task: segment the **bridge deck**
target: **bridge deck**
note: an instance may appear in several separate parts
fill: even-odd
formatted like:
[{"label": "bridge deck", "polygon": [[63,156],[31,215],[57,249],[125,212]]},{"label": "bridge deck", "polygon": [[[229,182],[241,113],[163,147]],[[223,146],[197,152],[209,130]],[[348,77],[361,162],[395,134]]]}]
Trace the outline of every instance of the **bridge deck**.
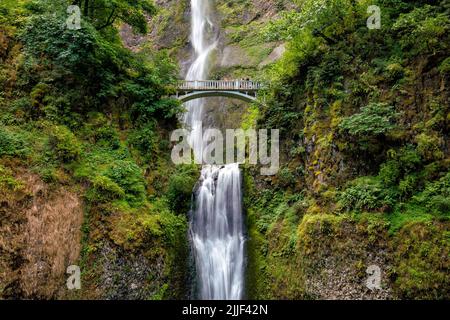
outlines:
[{"label": "bridge deck", "polygon": [[256,81],[242,80],[194,80],[192,81],[184,80],[179,82],[177,87],[177,91],[182,91],[186,92],[193,91],[231,91],[248,92],[252,92],[257,91],[263,88],[262,83]]}]

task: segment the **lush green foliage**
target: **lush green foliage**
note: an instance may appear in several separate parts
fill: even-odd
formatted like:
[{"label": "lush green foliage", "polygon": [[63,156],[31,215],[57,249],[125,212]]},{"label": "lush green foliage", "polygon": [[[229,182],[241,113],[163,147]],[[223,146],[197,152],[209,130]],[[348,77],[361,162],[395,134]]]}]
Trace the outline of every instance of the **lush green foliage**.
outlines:
[{"label": "lush green foliage", "polygon": [[372,103],[362,108],[360,113],[343,119],[340,125],[341,129],[346,131],[352,135],[363,137],[374,136],[384,134],[390,130],[394,129],[395,127],[393,120],[396,115],[392,106],[387,106],[386,104],[378,103]]},{"label": "lush green foliage", "polygon": [[0,125],[0,156],[16,156],[21,157],[27,154],[29,151],[23,138],[19,135],[8,130],[7,128]]},{"label": "lush green foliage", "polygon": [[[358,250],[351,236],[335,240],[354,226],[365,235],[355,241],[371,248],[378,241],[388,241],[394,251],[393,286],[398,297],[419,298],[447,298],[449,278],[444,275],[448,267],[437,262],[440,255],[447,256],[449,248],[447,231],[450,218],[447,183],[449,170],[448,135],[448,63],[450,51],[448,5],[447,1],[411,1],[391,0],[369,1],[312,1],[295,1],[299,10],[286,10],[261,30],[260,36],[269,41],[278,40],[287,41],[287,50],[281,59],[266,70],[265,77],[270,85],[265,106],[259,112],[258,127],[280,128],[281,135],[283,166],[276,177],[261,179],[246,188],[251,239],[249,245],[251,278],[254,283],[252,294],[259,297],[292,297],[298,295],[308,298],[312,279],[317,272],[324,276],[323,258],[330,264],[342,259],[347,265]],[[378,5],[381,10],[381,29],[367,29],[368,5]],[[291,220],[276,213],[280,208],[300,218],[293,223],[299,227],[297,237],[288,237]],[[293,239],[296,249],[283,260],[287,238]],[[308,281],[302,282],[302,272],[293,271],[294,266],[308,271]],[[286,283],[281,275],[290,274],[299,281]],[[346,247],[352,252],[344,259]],[[291,200],[301,195],[299,202]],[[326,251],[335,244],[332,252]]]},{"label": "lush green foliage", "polygon": [[[138,32],[146,32],[148,15],[156,11],[151,1],[132,1],[124,0],[54,1],[42,0],[0,2],[0,195],[11,198],[11,194],[20,190],[21,184],[14,179],[14,166],[29,175],[36,174],[53,189],[68,188],[84,201],[85,219],[83,228],[84,236],[81,261],[86,288],[95,282],[95,265],[104,261],[98,250],[108,243],[122,254],[138,254],[149,260],[158,259],[161,275],[146,279],[146,286],[155,286],[155,297],[182,297],[184,266],[174,262],[186,253],[186,211],[175,211],[165,196],[155,193],[168,188],[168,180],[174,170],[168,163],[168,131],[176,127],[176,117],[181,109],[178,101],[167,98],[177,74],[177,67],[165,51],[156,52],[147,48],[136,54],[123,47],[117,26],[124,22],[130,25]],[[73,30],[66,28],[67,8],[71,3],[81,6],[81,29]],[[163,168],[168,179],[159,181],[158,191],[152,179],[156,168]],[[180,207],[185,208],[190,199],[175,199]]]},{"label": "lush green foliage", "polygon": [[80,8],[81,18],[88,21],[98,30],[113,26],[115,22],[119,21],[127,23],[141,33],[147,33],[146,15],[153,15],[156,11],[153,1],[149,0],[134,1],[132,0],[77,0],[73,1],[63,0],[35,0],[26,3],[27,8],[34,12],[39,13],[47,11],[49,7],[59,11],[66,10],[69,5],[76,5]]},{"label": "lush green foliage", "polygon": [[437,8],[429,5],[422,6],[414,9],[410,12],[400,15],[398,19],[391,28],[401,37],[400,43],[402,50],[408,55],[415,55],[419,53],[426,53],[435,54],[445,49],[447,45],[438,40],[449,31],[448,15]]},{"label": "lush green foliage", "polygon": [[[122,47],[116,28],[110,27],[98,31],[93,24],[98,23],[98,19],[82,19],[81,29],[77,30],[68,29],[65,24],[67,3],[61,0],[56,4],[46,1],[35,1],[26,5],[32,12],[23,24],[19,35],[24,44],[25,59],[20,67],[20,86],[25,90],[31,87],[31,104],[26,112],[31,117],[35,119],[42,116],[53,119],[71,127],[77,126],[79,112],[100,111],[111,109],[111,100],[120,98],[115,108],[131,108],[130,116],[135,120],[141,117],[143,122],[150,121],[152,117],[161,117],[173,119],[180,109],[177,103],[168,99],[162,100],[161,97],[167,93],[166,85],[174,80],[176,75],[176,67],[164,52],[154,53],[148,51],[138,54],[134,54]],[[142,11],[144,7],[151,8],[143,2],[114,1],[105,7],[92,1],[83,1],[83,5],[90,3],[90,7],[98,13],[110,7],[120,7],[129,14],[117,13],[118,17],[125,18],[133,15],[126,7],[131,6]]]},{"label": "lush green foliage", "polygon": [[350,186],[341,194],[340,199],[341,203],[344,208],[355,210],[371,210],[381,208],[385,206],[388,207],[394,205],[393,196],[389,194],[389,190],[385,189],[379,181],[372,178],[364,177],[353,181],[351,186]]},{"label": "lush green foliage", "polygon": [[450,211],[450,173],[447,173],[445,176],[438,180],[433,182],[428,182],[425,186],[424,190],[413,197],[413,202],[425,207],[431,213],[436,215],[440,215],[447,218]]},{"label": "lush green foliage", "polygon": [[198,170],[196,166],[178,167],[177,171],[170,177],[169,182],[167,193],[167,199],[169,200],[170,206],[175,212],[188,212],[190,208],[191,201],[193,188],[197,180],[198,176]]},{"label": "lush green foliage", "polygon": [[48,140],[48,145],[49,149],[53,152],[57,159],[61,160],[64,162],[69,162],[77,159],[81,152],[81,146],[79,142],[75,136],[67,127],[61,126],[56,126],[51,129]]},{"label": "lush green foliage", "polygon": [[[248,289],[252,298],[310,298],[311,276],[324,276],[324,261],[345,270],[359,268],[363,274],[369,250],[381,256],[388,251],[389,277],[397,298],[448,298],[448,251],[448,226],[450,211],[448,76],[450,68],[449,7],[446,1],[354,0],[295,0],[298,10],[286,10],[262,29],[253,21],[242,27],[233,8],[246,8],[247,0],[235,0],[220,4],[232,43],[241,45],[249,56],[263,59],[270,51],[264,42],[287,41],[283,58],[273,65],[239,70],[245,77],[249,71],[267,80],[266,103],[258,111],[254,105],[242,123],[246,127],[280,128],[282,167],[276,176],[260,178],[245,172],[245,205],[248,221]],[[176,65],[165,51],[155,52],[147,47],[136,54],[123,48],[117,26],[125,22],[139,32],[146,32],[147,15],[155,12],[152,2],[128,0],[51,1],[47,0],[21,1],[3,0],[0,4],[0,195],[8,200],[24,186],[15,176],[14,167],[38,175],[53,188],[70,188],[84,200],[85,217],[82,257],[84,282],[98,290],[98,274],[104,262],[104,249],[110,245],[123,255],[143,257],[159,268],[157,274],[149,273],[144,281],[156,286],[151,299],[182,297],[185,275],[187,220],[193,188],[198,176],[198,168],[194,166],[173,167],[169,159],[168,131],[176,127],[180,103],[167,97],[177,75]],[[81,30],[70,30],[65,26],[68,4],[78,4],[82,10]],[[367,7],[374,4],[382,9],[381,30],[370,30],[366,27]],[[167,9],[162,20],[172,17]],[[177,13],[180,20],[184,9]]]}]

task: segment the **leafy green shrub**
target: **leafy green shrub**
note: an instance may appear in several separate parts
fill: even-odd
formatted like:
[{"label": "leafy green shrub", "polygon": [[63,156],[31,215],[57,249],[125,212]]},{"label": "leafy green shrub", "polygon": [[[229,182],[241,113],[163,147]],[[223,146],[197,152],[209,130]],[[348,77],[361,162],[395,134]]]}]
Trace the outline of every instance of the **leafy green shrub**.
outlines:
[{"label": "leafy green shrub", "polygon": [[423,133],[416,136],[417,148],[418,153],[420,154],[422,158],[428,161],[434,160],[438,160],[444,158],[444,154],[441,150],[441,145],[443,144],[441,140],[437,134],[433,134],[429,135],[425,133]]},{"label": "leafy green shrub", "polygon": [[53,122],[58,124],[65,125],[71,129],[78,129],[80,125],[83,121],[82,116],[78,113],[74,112],[71,107],[73,95],[77,96],[80,94],[67,94],[66,92],[61,96],[48,95],[44,97],[43,101],[45,105],[43,108],[43,113],[46,119]]},{"label": "leafy green shrub", "polygon": [[373,210],[385,207],[390,208],[394,203],[395,193],[391,190],[384,187],[377,178],[369,177],[363,177],[352,181],[349,187],[338,196],[341,206],[349,211],[354,210],[360,211],[365,210]]},{"label": "leafy green shrub", "polygon": [[450,171],[445,176],[434,182],[429,182],[425,185],[425,189],[417,195],[413,197],[413,201],[416,203],[426,207],[427,209],[431,210],[432,213],[444,215],[450,218]]},{"label": "leafy green shrub", "polygon": [[48,141],[48,146],[58,160],[65,162],[70,162],[76,160],[80,156],[82,149],[81,144],[75,136],[67,127],[63,126],[53,126],[50,131]]},{"label": "leafy green shrub", "polygon": [[422,159],[417,150],[412,145],[408,145],[398,150],[390,149],[388,152],[389,160],[382,164],[379,171],[378,178],[384,185],[398,190],[400,196],[405,197],[412,195],[417,188],[420,181],[417,171],[421,169]]},{"label": "leafy green shrub", "polygon": [[186,215],[176,215],[169,211],[163,210],[161,213],[160,222],[162,227],[164,231],[163,235],[168,244],[175,247],[185,244],[185,240],[184,236],[186,231]]},{"label": "leafy green shrub", "polygon": [[287,187],[292,185],[295,184],[296,180],[296,178],[289,168],[285,167],[281,169],[278,171],[279,182],[282,187]]},{"label": "leafy green shrub", "polygon": [[38,83],[32,90],[30,94],[31,104],[31,108],[30,113],[32,117],[36,118],[44,114],[45,100],[46,96],[49,94],[50,90],[51,90],[49,85],[44,83]]},{"label": "leafy green shrub", "polygon": [[405,70],[401,64],[397,62],[395,62],[387,65],[385,69],[386,78],[390,80],[396,80],[404,77],[405,73]]},{"label": "leafy green shrub", "polygon": [[119,148],[120,146],[120,140],[118,136],[117,132],[113,127],[109,126],[103,126],[94,131],[94,136],[95,142],[100,146],[109,147],[114,150]]},{"label": "leafy green shrub", "polygon": [[262,35],[265,39],[269,41],[280,40],[291,40],[293,35],[297,34],[301,29],[300,27],[302,18],[301,14],[293,10],[281,12],[279,18],[276,20],[269,21],[267,25],[262,29]]},{"label": "leafy green shrub", "polygon": [[433,211],[433,212],[437,214],[441,214],[447,218],[448,220],[450,217],[450,197],[447,192],[446,196],[439,195],[432,197],[429,206]]},{"label": "leafy green shrub", "polygon": [[23,32],[21,38],[25,44],[26,53],[37,57],[42,56],[43,58],[50,59],[59,67],[67,68],[77,74],[88,68],[90,64],[95,65],[95,58],[92,53],[96,43],[95,35],[93,29],[87,24],[83,25],[83,28],[79,30],[67,30],[65,23],[65,18],[62,12],[58,12],[54,14],[33,15]]},{"label": "leafy green shrub", "polygon": [[179,166],[174,174],[169,178],[169,182],[167,194],[167,198],[169,203],[169,207],[174,211],[178,213],[184,213],[188,212],[190,206],[193,189],[197,179],[198,172],[195,166]]},{"label": "leafy green shrub", "polygon": [[135,148],[140,151],[142,155],[147,159],[145,160],[150,160],[154,154],[157,149],[157,145],[158,137],[155,131],[155,125],[151,122],[140,128],[134,130],[130,134],[128,138],[128,143]]},{"label": "leafy green shrub", "polygon": [[442,13],[438,13],[435,7],[428,5],[415,8],[412,11],[405,14],[401,14],[395,23],[392,28],[400,37],[400,44],[405,52],[409,55],[414,55],[422,53],[435,53],[448,48],[448,42],[443,40],[450,27],[448,16]]},{"label": "leafy green shrub", "polygon": [[339,126],[341,130],[348,132],[352,135],[364,137],[369,136],[375,136],[383,134],[397,127],[394,123],[394,121],[397,115],[396,114],[393,106],[390,106],[384,103],[372,103],[360,109],[362,112],[343,119]]},{"label": "leafy green shrub", "polygon": [[88,201],[93,202],[102,203],[117,199],[124,198],[125,194],[124,190],[116,183],[109,178],[101,175],[96,175],[91,181],[91,186],[87,192],[86,197]]},{"label": "leafy green shrub", "polygon": [[[175,99],[160,99],[153,93],[151,89],[146,88],[146,86],[141,86],[128,91],[127,93],[131,95],[137,102],[132,105],[131,113],[133,118],[143,123],[150,121],[155,118],[155,116],[164,118],[171,119],[178,115],[182,110],[180,102]],[[134,90],[139,90],[139,96],[134,91]]]},{"label": "leafy green shrub", "polygon": [[12,156],[23,157],[29,153],[29,149],[26,142],[24,137],[19,134],[11,132],[4,127],[0,126],[0,156],[5,156],[3,155]]},{"label": "leafy green shrub", "polygon": [[378,175],[380,179],[384,184],[389,186],[396,185],[397,182],[400,177],[401,173],[401,170],[399,162],[394,160],[389,160],[381,165],[380,170]]},{"label": "leafy green shrub", "polygon": [[418,178],[417,174],[411,174],[406,176],[399,182],[398,189],[401,196],[404,197],[412,195],[417,188]]},{"label": "leafy green shrub", "polygon": [[125,193],[125,197],[131,204],[138,205],[142,204],[145,199],[145,188],[144,179],[140,168],[133,161],[127,160],[116,160],[112,165],[105,173],[105,175],[118,185]]},{"label": "leafy green shrub", "polygon": [[0,120],[0,124],[9,125],[19,125],[25,123],[25,114],[30,108],[31,102],[29,96],[23,97],[17,99],[10,102],[9,107],[5,111],[7,112],[2,113]]},{"label": "leafy green shrub", "polygon": [[293,41],[289,43],[287,50],[280,61],[275,64],[272,73],[272,81],[275,82],[285,80],[296,75],[302,71],[302,67],[305,67],[313,58],[318,52],[320,42],[319,39],[315,38],[309,30],[304,30],[298,34]]},{"label": "leafy green shrub", "polygon": [[105,115],[101,113],[97,112],[90,112],[88,115],[88,120],[83,129],[82,128],[83,134],[90,141],[96,144],[101,147],[112,148],[110,149],[115,150],[119,148],[121,144],[117,131],[114,127],[109,124],[107,119]]},{"label": "leafy green shrub", "polygon": [[391,150],[390,155],[392,158],[396,158],[399,162],[403,172],[407,173],[416,170],[418,167],[422,162],[422,160],[419,154],[415,148],[411,145],[407,145],[399,150],[399,152],[396,152]]}]

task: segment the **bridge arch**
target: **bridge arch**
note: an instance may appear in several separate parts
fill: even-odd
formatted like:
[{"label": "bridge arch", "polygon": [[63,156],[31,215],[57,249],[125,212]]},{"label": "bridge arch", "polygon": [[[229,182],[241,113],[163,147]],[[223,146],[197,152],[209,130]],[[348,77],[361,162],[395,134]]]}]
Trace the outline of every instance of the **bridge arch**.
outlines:
[{"label": "bridge arch", "polygon": [[255,102],[259,102],[256,97],[259,90],[263,89],[263,84],[257,81],[245,80],[182,80],[178,82],[176,90],[176,96],[181,102],[185,102],[196,99],[208,97],[226,97],[238,99],[250,103]]},{"label": "bridge arch", "polygon": [[193,91],[195,92],[186,93],[188,94],[178,96],[178,98],[182,103],[201,98],[210,97],[226,97],[238,99],[247,102],[251,103],[257,101],[256,97],[251,95],[239,92],[233,91]]}]

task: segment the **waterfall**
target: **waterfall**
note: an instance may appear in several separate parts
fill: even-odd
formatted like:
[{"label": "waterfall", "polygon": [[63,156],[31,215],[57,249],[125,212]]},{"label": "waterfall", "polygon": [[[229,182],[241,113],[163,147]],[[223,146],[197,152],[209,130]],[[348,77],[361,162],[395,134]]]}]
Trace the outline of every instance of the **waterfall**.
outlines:
[{"label": "waterfall", "polygon": [[[244,236],[242,216],[241,181],[239,164],[228,164],[223,166],[213,165],[203,165],[191,217],[190,226],[190,235],[195,262],[198,286],[198,299],[241,299],[244,285]],[[195,52],[195,56],[186,76],[186,80],[206,80],[208,73],[209,59],[211,52],[216,48],[217,43],[209,5],[210,0],[191,0],[191,42]],[[203,148],[201,131],[205,99],[198,99],[186,103],[187,111],[184,116],[184,125],[191,129],[190,144],[194,149],[195,157],[201,157]]]},{"label": "waterfall", "polygon": [[[208,74],[208,61],[210,54],[217,46],[217,41],[208,39],[208,35],[213,33],[214,26],[211,20],[210,15],[209,0],[191,0],[191,43],[194,49],[195,55],[195,59],[188,71],[186,76],[186,80],[205,80]],[[185,104],[187,111],[184,116],[184,124],[191,130],[190,145],[194,147],[194,156],[201,157],[203,148],[201,124],[203,116],[204,103],[204,99],[190,101]]]},{"label": "waterfall", "polygon": [[196,207],[192,218],[191,233],[195,256],[199,287],[199,298],[204,299],[240,299],[243,291],[244,241],[241,203],[240,172],[238,164],[230,164],[223,167],[206,165],[202,169],[200,185],[196,199]]}]

